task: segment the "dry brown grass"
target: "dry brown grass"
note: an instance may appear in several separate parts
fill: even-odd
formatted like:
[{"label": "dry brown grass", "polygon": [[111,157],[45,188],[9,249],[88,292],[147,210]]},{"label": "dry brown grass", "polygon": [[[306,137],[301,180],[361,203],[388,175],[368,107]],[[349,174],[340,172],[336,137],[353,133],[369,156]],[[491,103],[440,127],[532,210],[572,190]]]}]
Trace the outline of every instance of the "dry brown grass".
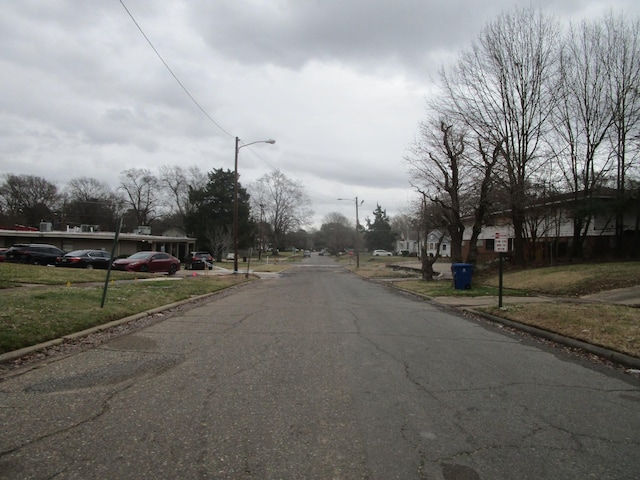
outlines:
[{"label": "dry brown grass", "polygon": [[367,254],[360,254],[360,267],[357,269],[357,263],[355,258],[346,256],[338,257],[337,260],[344,266],[350,270],[365,278],[387,278],[391,279],[404,278],[416,278],[420,274],[403,270],[395,270],[388,265],[399,263],[401,257],[373,257]]},{"label": "dry brown grass", "polygon": [[480,309],[493,315],[540,328],[589,343],[622,352],[640,358],[640,309],[619,305],[580,303],[559,302],[561,303],[541,303],[509,306],[500,310],[497,306]]},{"label": "dry brown grass", "polygon": [[[637,285],[640,280],[640,262],[618,262],[614,263],[601,263],[566,265],[554,267],[529,269],[516,271],[508,271],[503,274],[504,287],[554,295],[579,296],[604,290],[627,287]],[[498,275],[494,273],[490,275],[483,275],[477,278],[483,285],[498,286]]]}]

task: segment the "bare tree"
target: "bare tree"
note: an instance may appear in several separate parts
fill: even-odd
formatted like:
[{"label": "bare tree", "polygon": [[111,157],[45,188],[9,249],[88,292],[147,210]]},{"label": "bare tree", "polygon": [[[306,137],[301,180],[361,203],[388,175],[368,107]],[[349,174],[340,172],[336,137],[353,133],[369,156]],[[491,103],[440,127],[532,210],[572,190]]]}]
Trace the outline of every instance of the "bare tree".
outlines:
[{"label": "bare tree", "polygon": [[593,21],[588,23],[584,22],[577,27],[570,26],[566,40],[562,44],[559,64],[558,101],[554,110],[555,132],[558,139],[555,145],[556,153],[568,190],[572,193],[574,206],[572,256],[581,257],[583,253],[583,244],[594,214],[593,194],[600,187],[611,166],[610,157],[605,153],[598,155],[614,120],[608,99],[607,83],[608,55],[606,51],[605,36],[600,22]]},{"label": "bare tree", "polygon": [[125,194],[125,202],[134,216],[138,226],[150,225],[156,217],[160,201],[158,195],[159,187],[159,183],[157,179],[150,170],[133,168],[121,172],[120,180],[121,182],[119,189]]},{"label": "bare tree", "polygon": [[29,175],[22,175],[6,174],[3,182],[0,186],[0,205],[5,217],[8,222],[22,224],[37,227],[41,221],[52,221],[54,213],[58,206],[60,198],[57,186],[41,177]]},{"label": "bare tree", "polygon": [[499,161],[503,152],[501,143],[494,145],[491,152],[487,152],[481,139],[477,139],[477,151],[481,161],[471,163],[477,174],[472,177],[476,179],[473,185],[472,199],[471,204],[473,205],[472,214],[473,220],[472,231],[469,243],[469,250],[466,261],[475,265],[478,254],[478,240],[487,216],[490,212],[495,183],[494,170]]},{"label": "bare tree", "polygon": [[194,207],[190,200],[189,191],[203,189],[206,185],[208,178],[196,165],[186,168],[175,165],[171,166],[165,165],[160,168],[159,183],[167,195],[170,214],[179,216],[182,219]]},{"label": "bare tree", "polygon": [[64,192],[65,198],[64,221],[70,223],[97,225],[107,229],[116,229],[117,219],[122,212],[123,203],[121,198],[113,192],[107,184],[94,178],[84,177],[78,177],[70,180],[65,187]]},{"label": "bare tree", "polygon": [[[633,212],[636,206],[631,195],[627,195],[628,174],[640,152],[640,18],[628,20],[621,15],[617,16],[610,13],[604,18],[605,51],[608,70],[607,76],[610,100],[613,111],[613,125],[609,132],[615,158],[617,202],[616,217],[616,250],[618,254],[622,253],[625,226],[624,217],[625,211]],[[636,232],[637,237],[637,227],[633,227]]]},{"label": "bare tree", "polygon": [[465,167],[469,168],[463,157],[465,146],[465,137],[461,130],[442,120],[438,120],[421,124],[421,139],[414,144],[413,156],[406,159],[412,168],[413,179],[411,183],[422,196],[438,207],[439,216],[446,227],[451,238],[451,256],[453,262],[462,262],[462,244],[465,227],[463,222],[464,210],[462,200],[465,188],[469,188],[469,183],[463,181]]},{"label": "bare tree", "polygon": [[279,170],[275,170],[259,179],[251,186],[252,200],[254,209],[263,207],[266,222],[271,225],[274,238],[274,244],[279,247],[286,234],[296,230],[308,223],[312,214],[310,199],[301,183],[290,179]]},{"label": "bare tree", "polygon": [[413,179],[411,183],[421,195],[437,207],[431,214],[437,216],[439,227],[445,226],[451,240],[451,256],[453,262],[461,262],[463,257],[462,249],[466,217],[473,217],[472,236],[466,261],[475,263],[477,256],[477,241],[489,207],[489,198],[493,181],[493,170],[502,152],[502,143],[495,146],[491,155],[486,152],[482,142],[478,138],[476,148],[467,149],[468,137],[464,126],[451,124],[442,119],[421,124],[421,138],[414,146],[412,157],[406,159],[412,167]]},{"label": "bare tree", "polygon": [[[421,271],[421,277],[423,281],[433,281],[435,273],[433,266],[440,257],[441,246],[445,236],[445,232],[438,230],[441,226],[439,220],[438,207],[431,203],[427,195],[421,193],[419,209],[417,213],[418,223],[418,228],[421,233],[422,243],[420,249]],[[436,242],[435,251],[435,255],[431,256],[428,255],[428,246],[430,234],[436,232],[440,232]]]},{"label": "bare tree", "polygon": [[525,213],[527,198],[527,187],[542,162],[541,141],[548,125],[548,120],[555,98],[553,91],[557,50],[556,46],[559,30],[557,23],[533,8],[519,8],[510,12],[504,13],[487,25],[472,48],[464,52],[455,66],[450,71],[443,71],[441,76],[444,93],[442,108],[452,118],[457,119],[471,128],[477,136],[494,148],[502,145],[501,160],[497,178],[501,179],[508,194],[511,218],[514,230],[514,256],[517,263],[524,263]]},{"label": "bare tree", "polygon": [[349,220],[346,216],[338,212],[331,212],[323,217],[321,228],[315,235],[317,245],[328,247],[335,252],[340,251],[346,247],[355,245],[355,228],[353,222]]}]

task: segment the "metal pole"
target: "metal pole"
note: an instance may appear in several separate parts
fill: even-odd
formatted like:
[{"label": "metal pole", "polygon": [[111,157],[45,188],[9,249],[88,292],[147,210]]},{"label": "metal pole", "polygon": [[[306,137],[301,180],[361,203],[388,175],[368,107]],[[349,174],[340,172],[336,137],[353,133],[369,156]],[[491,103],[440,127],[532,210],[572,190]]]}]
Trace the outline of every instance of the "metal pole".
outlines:
[{"label": "metal pole", "polygon": [[262,254],[264,245],[263,238],[263,234],[264,212],[264,204],[261,203],[259,206],[260,206],[260,230],[259,228],[260,236],[259,243],[258,260],[261,261]]},{"label": "metal pole", "polygon": [[110,261],[108,265],[107,272],[104,285],[100,308],[103,308],[105,303],[112,266],[112,263],[114,259],[120,233],[122,226],[123,219],[120,216],[118,223],[117,229],[115,233],[113,244],[112,243],[111,257]]},{"label": "metal pole", "polygon": [[234,186],[234,214],[233,219],[234,227],[234,273],[238,273],[238,159],[239,143],[239,139],[237,136],[235,139],[235,163]]},{"label": "metal pole", "polygon": [[356,265],[358,269],[360,267],[359,250],[359,231],[358,233],[359,217],[358,211],[359,207],[358,198],[356,195],[355,199],[356,209],[356,224],[355,228],[356,228],[355,232],[356,236],[355,240],[356,256]]},{"label": "metal pole", "polygon": [[502,308],[503,304],[503,254],[501,251],[499,254],[499,308]]}]

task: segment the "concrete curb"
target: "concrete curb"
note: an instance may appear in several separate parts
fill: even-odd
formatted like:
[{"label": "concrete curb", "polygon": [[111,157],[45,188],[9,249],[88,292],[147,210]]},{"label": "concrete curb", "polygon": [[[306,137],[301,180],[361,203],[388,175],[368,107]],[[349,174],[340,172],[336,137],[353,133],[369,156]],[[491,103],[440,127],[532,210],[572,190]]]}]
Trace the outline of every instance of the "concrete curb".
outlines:
[{"label": "concrete curb", "polygon": [[[628,368],[640,370],[640,359],[617,351],[602,347],[536,327],[509,320],[469,308],[464,307],[458,310],[465,312],[484,318],[492,322],[504,325],[517,330],[523,331],[532,335],[543,338],[568,347],[579,349]],[[435,302],[438,305],[444,305]]]}]

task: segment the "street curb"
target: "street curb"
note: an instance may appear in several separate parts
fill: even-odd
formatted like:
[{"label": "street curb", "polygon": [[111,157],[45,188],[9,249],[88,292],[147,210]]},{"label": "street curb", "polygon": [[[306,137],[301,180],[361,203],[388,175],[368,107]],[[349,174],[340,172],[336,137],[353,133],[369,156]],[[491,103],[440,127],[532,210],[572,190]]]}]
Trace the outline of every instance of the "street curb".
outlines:
[{"label": "street curb", "polygon": [[[536,327],[499,317],[483,312],[475,310],[472,308],[465,307],[458,310],[469,313],[483,318],[492,322],[504,325],[514,329],[522,331],[571,348],[579,349],[615,363],[633,369],[640,369],[640,359],[617,351],[595,345],[579,340]],[[433,304],[444,305],[434,301]]]}]

